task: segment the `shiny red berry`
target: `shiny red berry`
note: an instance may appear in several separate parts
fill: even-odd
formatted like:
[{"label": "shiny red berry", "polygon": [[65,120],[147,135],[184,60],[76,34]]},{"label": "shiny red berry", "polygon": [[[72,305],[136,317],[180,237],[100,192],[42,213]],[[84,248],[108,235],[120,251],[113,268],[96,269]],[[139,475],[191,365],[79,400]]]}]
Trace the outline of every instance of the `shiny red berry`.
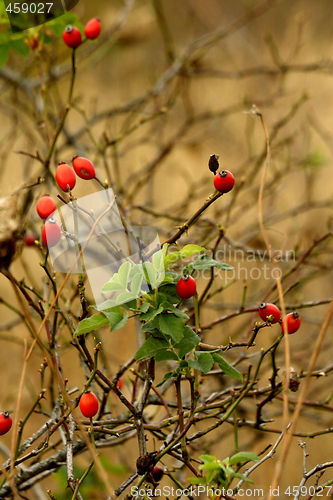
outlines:
[{"label": "shiny red berry", "polygon": [[56,209],[56,205],[53,199],[48,195],[44,195],[38,201],[36,206],[37,212],[40,218],[45,219],[51,215],[52,214],[53,214]]},{"label": "shiny red berry", "polygon": [[[300,327],[301,323],[300,315],[296,312],[292,312],[286,315],[287,324],[288,334],[292,334],[296,332]],[[282,321],[281,326],[283,334],[284,332],[284,325]]]},{"label": "shiny red berry", "polygon": [[224,194],[230,191],[231,191],[234,186],[235,182],[235,179],[232,173],[226,170],[223,170],[215,175],[214,180],[214,186],[219,192]]},{"label": "shiny red berry", "polygon": [[183,299],[187,299],[190,298],[196,294],[196,283],[193,277],[190,276],[185,274],[178,280],[177,287],[177,292],[179,296]]},{"label": "shiny red berry", "polygon": [[82,40],[82,38],[81,33],[77,27],[71,25],[67,25],[63,33],[63,39],[66,45],[71,48],[76,48],[81,44]]},{"label": "shiny red berry", "polygon": [[50,218],[45,224],[42,231],[42,240],[45,246],[49,247],[50,248],[56,245],[59,241],[61,237],[61,230],[58,224],[54,219]]},{"label": "shiny red berry", "polygon": [[86,24],[84,32],[87,38],[92,40],[98,38],[99,35],[101,31],[101,24],[99,19],[97,18],[93,18]]},{"label": "shiny red berry", "polygon": [[98,400],[95,394],[90,392],[86,392],[81,396],[79,405],[80,407],[81,412],[85,418],[90,418],[96,415],[98,411],[99,405]]},{"label": "shiny red berry", "polygon": [[7,433],[10,429],[12,425],[12,420],[8,412],[3,412],[1,413],[0,414],[0,435],[3,435]]},{"label": "shiny red berry", "polygon": [[74,172],[72,168],[67,164],[63,162],[61,163],[60,163],[56,170],[55,176],[58,185],[64,192],[68,192],[68,185],[71,190],[75,187],[76,182],[76,177]]},{"label": "shiny red berry", "polygon": [[72,161],[74,170],[78,177],[83,178],[81,179],[89,180],[95,178],[95,169],[93,164],[89,159],[82,157],[75,156]]},{"label": "shiny red berry", "polygon": [[281,317],[281,313],[278,307],[275,305],[271,303],[261,303],[259,307],[259,314],[261,319],[266,322],[267,321],[271,323],[272,324],[278,323]]}]

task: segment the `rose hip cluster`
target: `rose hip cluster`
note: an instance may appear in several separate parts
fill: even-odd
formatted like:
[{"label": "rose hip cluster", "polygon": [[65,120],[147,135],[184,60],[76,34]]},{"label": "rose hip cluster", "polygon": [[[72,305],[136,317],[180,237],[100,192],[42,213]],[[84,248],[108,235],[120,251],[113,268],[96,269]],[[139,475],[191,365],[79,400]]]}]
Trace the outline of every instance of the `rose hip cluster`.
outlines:
[{"label": "rose hip cluster", "polygon": [[[232,173],[227,170],[223,170],[218,173],[216,173],[219,168],[219,164],[218,160],[219,156],[215,154],[210,156],[208,165],[211,172],[215,173],[214,182],[214,186],[216,190],[223,194],[230,192],[233,188],[235,183],[235,179]],[[196,285],[194,278],[186,274],[185,274],[177,281],[177,292],[181,299],[188,299],[192,297],[197,294]]]},{"label": "rose hip cluster", "polygon": [[[81,45],[82,41],[82,36],[80,31],[77,27],[72,25],[67,25],[63,33],[63,39],[66,45],[71,48],[75,49]],[[101,31],[101,24],[99,18],[92,18],[86,25],[84,31],[86,38],[92,40],[97,39]]]},{"label": "rose hip cluster", "polygon": [[[261,320],[273,324],[280,322],[282,331],[284,334],[284,325],[281,319],[281,313],[279,308],[275,304],[269,303],[261,303],[259,307],[259,313]],[[301,324],[301,320],[298,313],[295,311],[286,315],[287,326],[288,334],[293,334],[299,329]]]},{"label": "rose hip cluster", "polygon": [[[73,170],[69,165],[64,162],[60,163],[57,168],[55,174],[56,181],[60,189],[65,192],[71,191],[76,186],[76,176],[86,180],[94,179],[96,175],[93,163],[87,158],[75,156],[72,160]],[[57,222],[51,217],[56,209],[55,201],[48,195],[44,195],[39,200],[36,207],[38,215],[44,220],[48,219],[45,223],[42,232],[42,240],[44,245],[50,248],[56,245],[59,241],[61,237],[61,229]]]}]

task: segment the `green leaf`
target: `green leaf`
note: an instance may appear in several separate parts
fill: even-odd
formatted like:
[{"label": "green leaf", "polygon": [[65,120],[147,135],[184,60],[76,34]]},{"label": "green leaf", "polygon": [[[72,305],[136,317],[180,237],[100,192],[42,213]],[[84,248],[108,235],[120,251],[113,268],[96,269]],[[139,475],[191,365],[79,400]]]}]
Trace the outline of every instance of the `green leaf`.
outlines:
[{"label": "green leaf", "polygon": [[153,265],[157,272],[164,272],[164,260],[163,253],[161,250],[153,254]]},{"label": "green leaf", "polygon": [[133,266],[132,266],[130,270],[129,276],[129,280],[132,280],[135,275],[140,274],[143,276],[144,276],[142,264],[138,264]]},{"label": "green leaf", "polygon": [[9,48],[15,51],[22,57],[27,57],[30,51],[29,47],[24,43],[24,39],[22,38],[18,39],[14,39],[9,42]]},{"label": "green leaf", "polygon": [[172,252],[164,258],[164,266],[166,270],[170,265],[171,265],[176,263],[181,260],[194,254],[199,252],[206,251],[206,249],[200,246],[196,245],[187,245],[180,251]]},{"label": "green leaf", "polygon": [[220,470],[220,466],[217,461],[210,461],[212,462],[207,462],[199,467],[200,470],[211,470],[218,471]]},{"label": "green leaf", "polygon": [[123,291],[127,289],[127,285],[125,288],[119,283],[115,281],[113,281],[114,277],[102,287],[102,292],[105,293],[109,293],[115,291]]},{"label": "green leaf", "polygon": [[162,247],[163,260],[165,258],[167,251],[170,245],[171,244],[165,243]]},{"label": "green leaf", "polygon": [[208,269],[212,267],[216,267],[226,271],[235,269],[233,267],[223,262],[215,261],[217,260],[210,258],[207,254],[199,256],[197,260],[191,264],[188,265],[187,268],[189,271],[190,269],[203,270]]},{"label": "green leaf", "polygon": [[164,308],[162,309],[164,310],[173,312],[176,316],[185,319],[189,319],[189,316],[177,308],[172,305],[171,303],[167,302],[163,302],[160,307]]},{"label": "green leaf", "polygon": [[161,350],[166,349],[170,347],[169,342],[164,339],[157,338],[153,337],[149,337],[139,349],[136,354],[135,357],[136,361],[139,361],[143,359],[153,357]]},{"label": "green leaf", "polygon": [[61,23],[57,22],[48,22],[48,29],[49,29],[53,32],[56,37],[60,37],[62,34],[64,30],[64,26],[62,22]]},{"label": "green leaf", "polygon": [[233,477],[237,478],[242,479],[245,481],[253,484],[253,481],[249,478],[241,474],[237,473],[233,471],[229,473],[228,472],[228,477]]},{"label": "green leaf", "polygon": [[171,283],[169,284],[177,283],[178,279],[179,279],[179,275],[178,273],[174,273],[169,271],[167,271],[164,276],[163,281],[162,283],[165,284]]},{"label": "green leaf", "polygon": [[120,267],[118,273],[117,272],[119,282],[123,287],[124,290],[127,289],[127,285],[129,280],[129,275],[131,270],[131,266],[130,262],[126,261]]},{"label": "green leaf", "polygon": [[[175,304],[179,302],[180,300],[179,296],[177,293],[176,289],[176,285],[172,284],[164,284],[166,285],[159,286],[157,295],[156,296],[157,303],[160,304],[166,301],[170,303]],[[179,275],[177,275],[178,280],[179,279]]]},{"label": "green leaf", "polygon": [[216,475],[216,470],[211,470],[206,473],[206,481],[208,484],[213,480],[215,475]]},{"label": "green leaf", "polygon": [[136,274],[133,278],[131,284],[131,293],[138,296],[140,294],[142,281],[143,281],[143,275],[139,274]]},{"label": "green leaf", "polygon": [[207,352],[194,352],[194,354],[197,359],[197,360],[192,359],[188,359],[188,362],[189,366],[193,368],[203,372],[206,374],[209,372],[212,367],[214,362],[212,356],[212,355]]},{"label": "green leaf", "polygon": [[109,321],[107,317],[103,314],[97,314],[82,320],[79,325],[75,333],[74,334],[74,338],[75,338],[79,335],[91,332],[109,324]]},{"label": "green leaf", "polygon": [[150,306],[148,302],[146,302],[142,304],[140,308],[140,312],[145,313],[148,311]]},{"label": "green leaf", "polygon": [[152,307],[149,308],[148,312],[145,313],[140,315],[140,321],[147,321],[145,322],[151,321],[159,314],[163,311],[162,305],[157,308],[159,309],[155,309]]},{"label": "green leaf", "polygon": [[168,350],[161,350],[155,355],[155,359],[157,362],[161,362],[169,360],[173,360],[177,361],[178,359],[177,355],[172,351]]},{"label": "green leaf", "polygon": [[0,68],[4,66],[7,62],[9,56],[9,52],[8,47],[7,45],[1,45],[0,48]]},{"label": "green leaf", "polygon": [[180,259],[181,261],[181,255],[179,251],[175,252],[172,252],[165,257],[164,260],[164,266],[166,270],[170,265],[177,263]]},{"label": "green leaf", "polygon": [[121,328],[126,324],[129,315],[126,311],[125,317],[121,308],[122,307],[119,306],[115,307],[110,311],[106,313],[106,315],[109,321],[111,326],[110,331],[113,332]]},{"label": "green leaf", "polygon": [[170,335],[174,342],[179,343],[183,337],[184,331],[184,325],[183,321],[172,313],[164,313],[159,315],[159,319],[158,326],[161,331],[165,334]]},{"label": "green leaf", "polygon": [[154,266],[154,265],[147,261],[147,262],[144,263],[145,270],[148,276],[148,280],[152,287],[156,288],[159,285],[163,282],[164,276],[164,268],[162,273],[157,271]]},{"label": "green leaf", "polygon": [[178,349],[178,353],[180,359],[181,358],[186,354],[192,351],[200,341],[201,340],[199,336],[195,334],[195,333],[192,329],[192,328],[187,325],[184,328],[184,336],[182,340],[178,343],[174,345],[174,348]]},{"label": "green leaf", "polygon": [[112,309],[117,305],[115,301],[110,300],[106,300],[106,301],[99,305],[95,306],[89,306],[90,309],[92,309],[100,311],[105,313],[106,312]]},{"label": "green leaf", "polygon": [[156,387],[159,387],[163,385],[166,381],[175,376],[178,376],[174,373],[176,372],[169,372],[165,374],[162,381],[158,384],[157,383]]},{"label": "green leaf", "polygon": [[216,353],[212,353],[212,355],[214,362],[216,362],[223,371],[224,373],[233,378],[238,379],[242,381],[243,377],[241,373],[233,367],[223,358],[218,354]]},{"label": "green leaf", "polygon": [[260,461],[260,459],[255,453],[249,452],[239,452],[232,456],[229,460],[229,465],[234,465],[240,462],[249,461]]},{"label": "green leaf", "polygon": [[[215,456],[207,455],[200,455],[200,457],[199,458],[205,463],[216,461],[217,461],[216,457]],[[200,470],[202,466],[200,466],[199,468]]]},{"label": "green leaf", "polygon": [[182,255],[187,257],[197,253],[206,251],[206,249],[205,248],[198,245],[190,244],[188,245],[186,245],[181,251],[181,253]]},{"label": "green leaf", "polygon": [[194,478],[189,478],[188,480],[191,484],[195,485],[206,484],[206,478],[204,477],[192,477]]},{"label": "green leaf", "polygon": [[125,313],[125,314],[122,320],[117,323],[116,325],[112,326],[111,327],[110,331],[113,332],[122,328],[126,325],[128,318],[128,313]]},{"label": "green leaf", "polygon": [[[122,304],[122,307],[126,309],[127,310],[135,312],[141,312],[141,306],[139,310],[137,307],[137,303],[136,299],[132,299],[134,300],[131,300]],[[148,309],[149,305],[149,304],[145,304],[147,307]]]},{"label": "green leaf", "polygon": [[155,326],[153,321],[150,321],[142,325],[142,329],[141,327],[143,333],[147,333],[155,337],[161,338],[165,338],[164,334]]},{"label": "green leaf", "polygon": [[122,293],[117,297],[116,301],[117,305],[119,305],[123,303],[127,303],[127,302],[132,300],[136,298],[136,295],[131,292],[127,291]]}]

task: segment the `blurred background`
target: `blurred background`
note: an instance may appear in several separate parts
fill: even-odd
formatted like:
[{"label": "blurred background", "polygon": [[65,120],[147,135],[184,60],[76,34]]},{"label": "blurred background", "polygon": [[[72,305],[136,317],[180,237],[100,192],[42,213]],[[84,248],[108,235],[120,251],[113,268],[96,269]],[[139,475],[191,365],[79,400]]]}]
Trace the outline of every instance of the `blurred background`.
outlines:
[{"label": "blurred background", "polygon": [[[221,168],[232,171],[236,180],[235,189],[212,205],[179,241],[179,247],[192,242],[210,248],[217,239],[220,224],[226,233],[218,245],[219,259],[233,266],[235,271],[219,272],[212,289],[214,293],[202,310],[203,339],[208,343],[218,345],[247,340],[258,315],[253,311],[263,299],[275,302],[278,298],[272,271],[275,265],[269,257],[258,223],[258,195],[266,154],[266,139],[260,118],[251,112],[254,104],[261,111],[270,139],[271,154],[263,199],[263,217],[267,234],[281,270],[287,311],[297,309],[302,318],[301,330],[290,338],[292,368],[301,376],[305,371],[333,292],[332,267],[332,205],[333,7],[328,0],[263,1],[245,0],[178,0],[96,1],[81,0],[73,10],[82,26],[92,17],[100,17],[103,32],[97,42],[85,43],[77,51],[77,70],[71,109],[56,145],[48,173],[37,157],[45,158],[68,99],[71,71],[70,50],[54,32],[43,31],[51,41],[23,57],[11,50],[6,64],[0,70],[0,191],[3,198],[42,175],[47,182],[31,189],[32,197],[22,206],[22,232],[39,238],[42,226],[35,209],[36,200],[44,193],[58,194],[51,178],[59,161],[70,162],[74,154],[92,159],[99,178],[108,180],[116,195],[118,206],[129,223],[155,227],[163,243],[213,194],[213,175],[207,167],[210,154],[218,154]],[[0,396],[0,411],[15,408],[24,357],[31,340],[20,318],[20,305],[7,277],[0,275],[0,356],[3,391]],[[313,379],[297,430],[306,436],[331,427],[331,375],[332,326],[329,328],[315,368],[324,373]],[[109,377],[137,351],[134,319],[122,330],[112,333],[106,329],[88,339],[92,347],[101,339],[105,370]],[[265,432],[245,426],[238,429],[241,449],[258,453],[276,440],[282,427],[282,400],[277,398],[264,408],[264,418],[273,419]],[[22,252],[9,266],[14,278],[43,293],[45,274],[39,263],[42,259],[39,247],[22,244]],[[115,488],[135,469],[136,443],[133,439],[101,452]],[[63,369],[71,388],[82,387],[86,379],[65,327],[59,334],[59,347]],[[249,363],[256,365],[261,347],[267,348],[279,333],[278,324],[261,331],[251,351],[226,353],[226,358],[245,373]],[[35,350],[29,361],[20,410],[24,418],[40,389],[41,353]],[[204,448],[221,459],[234,453],[233,427],[227,423],[209,435]],[[279,491],[299,484],[302,477],[302,451],[295,436]],[[307,442],[309,468],[332,459],[332,436],[328,431]],[[64,491],[66,480],[62,470],[43,481],[43,488],[50,487],[59,500],[72,497]],[[269,489],[275,462],[268,461],[251,476],[257,488]],[[227,386],[224,379],[207,375],[202,381],[203,396]],[[255,421],[256,399],[243,401],[239,416],[248,421]],[[78,197],[99,190],[99,185],[78,179],[74,195]],[[24,439],[41,426],[45,419],[42,411],[27,422]],[[268,359],[261,369],[258,387],[268,386],[272,368]],[[101,498],[94,476],[89,490],[89,498]],[[61,300],[66,308],[75,284],[75,277]],[[77,297],[69,307],[76,322],[80,305]],[[129,374],[124,376],[124,394],[130,397],[131,383]],[[285,369],[282,345],[277,352],[280,373]],[[4,459],[10,446],[10,435],[2,438]],[[205,289],[207,277],[198,274],[199,293]],[[89,455],[78,458],[78,467],[87,467]],[[157,368],[156,381],[162,380],[165,366]],[[1,210],[1,225],[5,225],[9,212]],[[123,411],[114,397],[112,413]],[[186,469],[179,472],[180,481],[191,475]],[[290,395],[290,413],[297,398],[297,393]],[[159,446],[149,437],[149,452]],[[193,455],[205,452],[194,446]],[[46,393],[45,412],[50,410]]]}]

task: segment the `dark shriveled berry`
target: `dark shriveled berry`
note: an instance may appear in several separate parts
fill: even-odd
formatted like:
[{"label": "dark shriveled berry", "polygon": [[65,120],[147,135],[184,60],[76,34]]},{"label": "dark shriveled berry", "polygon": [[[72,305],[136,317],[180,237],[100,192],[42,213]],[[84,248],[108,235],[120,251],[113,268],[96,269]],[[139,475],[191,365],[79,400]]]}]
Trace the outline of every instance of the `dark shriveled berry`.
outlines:
[{"label": "dark shriveled berry", "polygon": [[214,154],[210,156],[208,164],[209,168],[209,170],[215,174],[216,174],[217,170],[218,172],[219,167],[219,163],[218,158],[219,160],[219,155],[215,154]]},{"label": "dark shriveled berry", "polygon": [[139,475],[143,475],[147,472],[151,472],[153,470],[156,459],[157,452],[152,452],[154,453],[148,453],[147,455],[141,456],[137,459],[136,463],[137,471]]}]

